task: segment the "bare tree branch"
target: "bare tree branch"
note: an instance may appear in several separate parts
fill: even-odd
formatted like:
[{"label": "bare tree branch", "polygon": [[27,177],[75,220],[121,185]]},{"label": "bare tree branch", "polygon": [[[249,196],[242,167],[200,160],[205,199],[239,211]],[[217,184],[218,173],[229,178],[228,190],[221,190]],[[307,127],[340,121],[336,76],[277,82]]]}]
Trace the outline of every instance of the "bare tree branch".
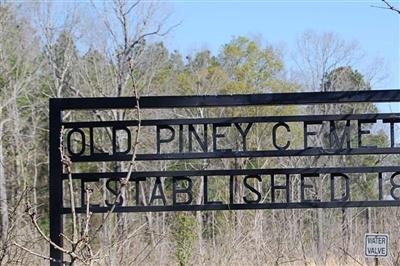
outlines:
[{"label": "bare tree branch", "polygon": [[[21,245],[16,242],[13,243],[13,244],[18,247],[31,254],[32,255],[42,258],[46,260],[52,261],[55,262],[59,262],[59,261],[47,256],[41,254],[33,251]],[[67,264],[69,262],[62,261],[61,263],[63,264]]]},{"label": "bare tree branch", "polygon": [[125,15],[129,15],[129,13],[142,1],[138,0],[132,4],[124,14]]},{"label": "bare tree branch", "polygon": [[399,9],[395,7],[386,0],[382,0],[382,2],[384,2],[389,9],[394,11],[398,13],[399,14],[400,14],[400,10]]},{"label": "bare tree branch", "polygon": [[384,9],[391,10],[399,14],[400,14],[400,9],[398,8],[397,8],[388,1],[386,0],[380,0],[387,6],[379,6],[371,5],[371,7]]},{"label": "bare tree branch", "polygon": [[[73,229],[73,234],[72,241],[73,243],[77,241],[78,237],[77,228],[76,218],[75,205],[74,195],[72,177],[72,170],[71,168],[72,162],[68,156],[64,153],[64,147],[61,145],[59,148],[60,153],[62,162],[65,166],[67,170],[70,196],[70,201],[72,213],[72,219],[73,225],[72,223]],[[64,128],[62,127],[60,134],[60,143],[63,143],[63,136]]]}]

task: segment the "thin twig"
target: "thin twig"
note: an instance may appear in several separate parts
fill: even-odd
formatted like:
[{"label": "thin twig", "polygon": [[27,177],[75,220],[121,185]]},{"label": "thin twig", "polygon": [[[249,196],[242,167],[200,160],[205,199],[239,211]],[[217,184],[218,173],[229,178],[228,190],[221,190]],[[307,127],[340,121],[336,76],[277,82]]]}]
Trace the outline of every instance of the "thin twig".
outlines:
[{"label": "thin twig", "polygon": [[66,166],[68,177],[69,188],[70,196],[70,200],[72,216],[73,236],[72,240],[75,244],[78,238],[76,219],[76,216],[75,203],[73,187],[72,176],[72,172],[71,165],[72,167],[72,162],[68,156],[64,153],[64,147],[62,146],[63,140],[63,135],[64,127],[61,128],[60,137],[60,145],[59,149],[62,163]]},{"label": "thin twig", "polygon": [[[52,258],[48,256],[43,255],[39,253],[37,253],[27,248],[26,248],[23,246],[14,241],[13,244],[18,247],[29,253],[33,255],[44,259],[47,260],[55,262],[59,262],[59,261]],[[60,263],[64,263],[62,264],[68,263],[63,261]]]},{"label": "thin twig", "polygon": [[70,252],[54,243],[54,242],[50,240],[42,230],[38,224],[37,221],[36,213],[35,212],[31,212],[31,208],[29,205],[27,208],[27,212],[31,220],[31,221],[35,228],[41,236],[42,237],[49,243],[54,247],[64,253],[71,254],[71,252]]},{"label": "thin twig", "polygon": [[384,2],[390,10],[392,10],[400,14],[400,10],[397,8],[396,8],[392,5],[386,0],[382,0],[382,2]]},{"label": "thin twig", "polygon": [[360,265],[364,265],[361,263],[350,254],[345,250],[343,248],[339,247],[339,249],[343,251],[345,254],[346,255],[350,257],[351,258]]},{"label": "thin twig", "polygon": [[131,5],[131,7],[124,13],[125,17],[127,15],[129,15],[129,14],[140,2],[140,0],[137,1]]},{"label": "thin twig", "polygon": [[385,0],[380,0],[387,6],[379,6],[371,5],[371,7],[383,9],[391,10],[398,13],[399,15],[400,13],[400,9],[395,7],[395,6],[389,3],[389,1]]}]

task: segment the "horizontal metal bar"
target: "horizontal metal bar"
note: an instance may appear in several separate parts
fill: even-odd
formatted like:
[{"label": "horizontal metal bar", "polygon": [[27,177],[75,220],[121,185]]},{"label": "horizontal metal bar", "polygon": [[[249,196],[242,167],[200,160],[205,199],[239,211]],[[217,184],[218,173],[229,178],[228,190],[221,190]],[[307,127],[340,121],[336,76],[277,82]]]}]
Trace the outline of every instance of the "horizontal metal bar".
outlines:
[{"label": "horizontal metal bar", "polygon": [[[257,123],[280,122],[300,122],[323,121],[361,120],[384,120],[384,122],[389,121],[400,121],[400,113],[382,113],[378,114],[354,114],[332,115],[315,115],[293,116],[266,116],[244,117],[205,118],[175,119],[164,119],[144,120],[140,121],[142,126],[171,125],[205,124],[230,123]],[[92,121],[66,122],[61,124],[66,128],[77,128],[100,127],[107,127],[138,126],[138,120],[126,120],[124,121]]]},{"label": "horizontal metal bar", "polygon": [[[219,176],[242,175],[259,175],[282,174],[309,174],[318,173],[322,174],[337,173],[367,173],[400,172],[400,166],[380,166],[378,167],[339,167],[317,168],[278,168],[256,169],[245,169],[201,170],[168,171],[145,171],[133,172],[130,176],[134,178],[159,177],[186,176]],[[96,179],[116,177],[126,177],[127,172],[105,172],[95,173],[72,173],[72,179],[91,179],[96,178]],[[64,179],[68,179],[68,175],[63,173],[62,178]]]},{"label": "horizontal metal bar", "polygon": [[[380,201],[347,201],[341,202],[337,201],[329,202],[300,202],[278,203],[241,204],[218,204],[196,205],[178,205],[156,206],[116,206],[113,212],[117,213],[128,212],[159,212],[182,211],[200,211],[223,210],[245,210],[268,209],[298,209],[321,208],[349,208],[360,207],[364,208],[369,207],[395,207],[400,206],[400,201],[390,200],[384,200]],[[91,206],[90,211],[94,213],[104,213],[109,211],[112,207],[105,207]],[[76,213],[86,213],[86,208],[76,208]],[[65,215],[71,213],[71,208],[63,208],[62,211]]]},{"label": "horizontal metal bar", "polygon": [[[280,157],[303,156],[329,156],[340,155],[365,155],[372,154],[376,155],[381,154],[400,154],[400,147],[390,148],[365,148],[343,149],[322,149],[316,148],[285,150],[271,150],[249,151],[229,151],[185,153],[148,154],[137,154],[136,160],[140,161],[161,160],[199,159],[228,158],[262,157]],[[125,154],[117,154],[113,155],[105,154],[94,154],[96,155],[78,156],[70,156],[72,162],[93,162],[116,161],[130,161],[133,155]]]},{"label": "horizontal metal bar", "polygon": [[[186,96],[144,96],[139,99],[139,106],[144,109],[153,108],[217,107],[238,106],[280,105],[296,105],[334,103],[379,102],[395,102],[400,101],[400,90],[375,90],[373,91],[346,91],[324,92],[309,92],[287,93],[256,94],[238,95],[220,95]],[[120,97],[116,98],[110,97],[102,98],[65,98],[51,99],[55,102],[64,110],[77,109],[129,109],[135,107],[136,101],[135,97]]]}]

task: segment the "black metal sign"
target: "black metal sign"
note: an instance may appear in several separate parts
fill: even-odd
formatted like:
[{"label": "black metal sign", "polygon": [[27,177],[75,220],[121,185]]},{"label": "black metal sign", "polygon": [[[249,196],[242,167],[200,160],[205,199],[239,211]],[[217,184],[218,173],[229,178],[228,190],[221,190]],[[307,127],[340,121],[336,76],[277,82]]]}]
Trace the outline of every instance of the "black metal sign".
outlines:
[{"label": "black metal sign", "polygon": [[[114,212],[189,211],[212,210],[315,208],[400,206],[400,166],[356,167],[232,169],[148,171],[132,172],[129,181],[133,188],[129,200],[120,198],[115,204],[108,201],[90,203],[90,211],[94,213],[108,212],[112,206]],[[136,161],[185,160],[196,159],[316,156],[341,155],[400,154],[399,139],[396,124],[400,123],[400,114],[386,113],[370,114],[343,114],[288,116],[256,116],[162,119],[142,120],[139,125],[147,130],[147,153],[136,153]],[[81,163],[123,161],[131,161],[133,133],[138,126],[138,120],[99,121],[77,121],[63,120],[62,113],[74,110],[134,109],[136,101],[133,97],[120,98],[67,98],[50,100],[50,236],[54,243],[62,246],[63,215],[71,213],[71,207],[63,205],[63,181],[69,178],[62,165],[60,147],[64,147],[72,162]],[[380,91],[362,91],[241,95],[217,96],[175,96],[141,97],[139,103],[141,109],[205,108],[282,105],[304,105],[375,102],[400,102],[400,90]],[[118,194],[115,184],[129,173],[118,171],[108,172],[89,171],[70,174],[72,179],[81,182],[81,201],[74,211],[84,213],[88,207],[84,195],[85,184],[105,180],[108,194],[115,198]],[[361,174],[376,181],[376,198],[352,199],[350,190],[352,180]],[[371,133],[371,125],[378,124],[388,127],[388,145],[379,147],[365,141]],[[249,137],[256,128],[270,123],[270,131],[263,134],[269,144],[264,147],[253,146]],[[106,128],[110,132],[109,149],[105,152],[96,148],[103,144],[96,142],[96,131]],[[317,134],[316,127],[326,125],[325,140],[318,145],[311,141]],[[318,188],[315,181],[323,178],[327,181],[323,184],[330,193],[323,198],[315,192]],[[150,179],[152,186],[148,195],[141,195],[140,185]],[[220,182],[218,187],[223,193],[217,200],[208,192],[216,189],[213,185],[216,179]],[[195,203],[194,198],[196,180],[202,180],[196,190],[201,190],[202,197],[201,204]],[[57,260],[62,259],[62,253],[51,245],[51,257]],[[238,185],[247,191],[245,196],[238,198],[234,196]],[[302,136],[302,140],[294,142],[289,136],[294,130]],[[227,141],[228,135],[237,139],[236,145]],[[300,193],[292,194],[293,188]],[[390,186],[384,186],[384,180]],[[147,203],[143,205],[143,196]]]}]

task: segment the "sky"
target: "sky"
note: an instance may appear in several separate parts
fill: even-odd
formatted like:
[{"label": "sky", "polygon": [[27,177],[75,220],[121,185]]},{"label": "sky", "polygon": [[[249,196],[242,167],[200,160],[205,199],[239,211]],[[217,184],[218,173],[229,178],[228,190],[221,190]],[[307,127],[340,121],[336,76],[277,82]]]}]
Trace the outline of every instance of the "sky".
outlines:
[{"label": "sky", "polygon": [[[264,42],[284,48],[285,63],[290,67],[291,55],[295,50],[296,39],[306,30],[314,30],[318,32],[333,32],[350,41],[357,41],[364,52],[366,61],[371,61],[375,58],[383,58],[386,64],[388,76],[385,81],[375,85],[382,89],[400,88],[399,72],[400,50],[400,15],[388,10],[372,7],[370,5],[383,6],[381,0],[364,1],[360,0],[346,1],[341,0],[331,1],[324,0],[316,1],[285,0],[277,1],[270,0],[246,1],[203,0],[191,1],[191,0],[166,1],[171,4],[173,11],[173,17],[182,23],[170,34],[166,41],[168,48],[177,50],[186,55],[198,50],[206,48],[216,54],[222,45],[228,42],[235,36],[261,37]],[[399,5],[400,1],[392,1],[394,5]]]},{"label": "sky", "polygon": [[[345,40],[358,42],[365,56],[361,63],[370,64],[377,58],[383,59],[386,79],[373,84],[373,89],[400,89],[400,15],[392,11],[379,8],[385,6],[381,0],[338,0],[334,1],[330,0],[252,0],[247,1],[221,0],[176,0],[167,2],[171,5],[174,19],[181,23],[170,35],[166,41],[167,47],[172,50],[176,49],[185,55],[206,48],[216,54],[222,46],[230,41],[234,36],[261,37],[262,41],[268,44],[283,48],[284,61],[288,70],[294,66],[292,54],[296,52],[295,49],[296,41],[304,31],[311,30],[321,33],[326,32],[332,32],[337,34]],[[381,110],[391,112],[400,112],[400,103],[379,106]],[[391,0],[392,5],[400,7],[400,0]]]}]

